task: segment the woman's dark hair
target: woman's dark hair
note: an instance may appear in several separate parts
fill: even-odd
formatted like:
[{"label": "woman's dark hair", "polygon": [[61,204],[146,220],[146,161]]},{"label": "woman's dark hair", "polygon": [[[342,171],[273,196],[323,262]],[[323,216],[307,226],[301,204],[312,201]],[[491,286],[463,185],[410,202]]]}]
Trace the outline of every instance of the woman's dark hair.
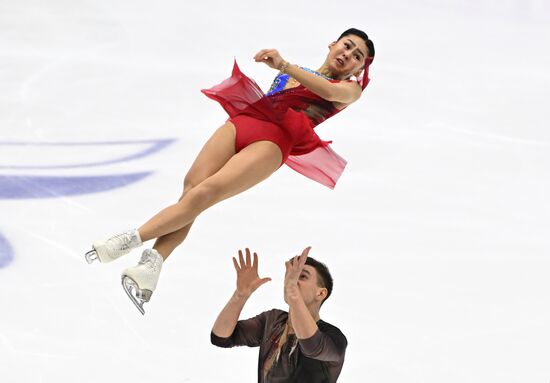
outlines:
[{"label": "woman's dark hair", "polygon": [[327,288],[327,295],[322,303],[323,303],[328,299],[332,292],[333,288],[333,280],[331,275],[326,265],[318,261],[311,257],[307,257],[305,264],[310,266],[314,268],[317,272],[317,283],[319,287]]},{"label": "woman's dark hair", "polygon": [[371,41],[366,33],[361,30],[354,28],[350,28],[342,33],[338,39],[338,41],[344,37],[350,35],[354,35],[359,37],[363,39],[365,42],[369,52],[369,57],[374,58],[375,54],[375,50],[373,42]]}]

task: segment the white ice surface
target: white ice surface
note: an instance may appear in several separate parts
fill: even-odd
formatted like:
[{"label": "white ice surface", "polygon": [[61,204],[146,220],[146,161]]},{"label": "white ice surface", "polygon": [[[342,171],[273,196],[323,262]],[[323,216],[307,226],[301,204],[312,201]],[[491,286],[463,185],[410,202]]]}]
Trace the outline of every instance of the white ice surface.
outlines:
[{"label": "white ice surface", "polygon": [[[169,148],[139,160],[96,168],[43,170],[0,169],[0,175],[85,175],[154,170],[154,175],[127,187],[102,193],[53,199],[0,200],[0,233],[12,242],[16,259],[0,272],[0,383],[129,382],[255,382],[258,349],[218,349],[209,343],[210,327],[235,286],[231,255],[247,245],[259,251],[261,274],[274,280],[260,289],[245,308],[244,318],[273,307],[286,308],[282,296],[283,260],[312,244],[311,255],[328,264],[335,279],[334,294],[321,311],[322,318],[342,329],[350,342],[340,382],[548,383],[550,379],[550,202],[550,111],[550,2],[546,0],[448,0],[258,1],[0,0],[0,141],[35,142],[105,141],[178,138]],[[185,172],[209,135],[227,118],[221,108],[198,91],[228,77],[235,56],[245,72],[266,88],[276,72],[251,60],[260,48],[276,47],[288,61],[315,68],[322,63],[329,42],[350,25],[367,30],[378,51],[371,72],[372,82],[361,100],[317,129],[350,164],[333,192],[284,168],[254,189],[210,209],[197,220],[186,243],[169,259],[145,318],[138,314],[120,287],[120,270],[137,262],[138,252],[112,264],[87,266],[82,256],[92,241],[143,223],[149,216],[178,198]],[[86,153],[72,149],[40,151],[31,146],[0,153],[1,165],[82,162]],[[112,158],[119,156],[106,146],[91,157]]]}]

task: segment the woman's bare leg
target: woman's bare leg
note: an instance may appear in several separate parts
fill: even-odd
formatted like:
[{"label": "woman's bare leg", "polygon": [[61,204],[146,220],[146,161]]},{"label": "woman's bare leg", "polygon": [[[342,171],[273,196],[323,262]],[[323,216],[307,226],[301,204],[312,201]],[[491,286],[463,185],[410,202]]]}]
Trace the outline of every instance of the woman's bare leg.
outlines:
[{"label": "woman's bare leg", "polygon": [[[231,122],[227,122],[218,129],[205,144],[192,165],[184,179],[184,190],[178,202],[182,200],[186,193],[209,177],[217,172],[235,153],[235,128]],[[193,221],[184,227],[174,232],[162,236],[157,239],[153,247],[166,259],[173,251],[178,246],[185,240],[191,228]]]},{"label": "woman's bare leg", "polygon": [[[156,240],[153,246],[153,249],[157,250],[163,257],[165,259],[174,251],[176,247],[180,245],[186,238],[194,222],[193,220],[191,223],[180,229],[172,233],[164,235],[156,239]],[[183,194],[180,199],[183,198]]]},{"label": "woman's bare leg", "polygon": [[220,170],[187,192],[179,202],[161,211],[142,226],[139,230],[140,235],[143,241],[169,234],[180,230],[190,224],[200,213],[216,203],[247,190],[268,177],[281,166],[282,155],[278,146],[268,141],[260,141],[252,144],[233,156]]}]

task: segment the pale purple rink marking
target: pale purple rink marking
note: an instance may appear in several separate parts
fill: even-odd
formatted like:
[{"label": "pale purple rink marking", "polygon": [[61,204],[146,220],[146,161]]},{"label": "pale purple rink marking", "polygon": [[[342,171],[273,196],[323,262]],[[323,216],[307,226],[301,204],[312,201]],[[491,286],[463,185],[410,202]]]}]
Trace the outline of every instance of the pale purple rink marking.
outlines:
[{"label": "pale purple rink marking", "polygon": [[18,176],[0,176],[0,199],[25,199],[52,198],[87,194],[105,191],[125,186],[138,181],[152,174],[152,172],[141,172],[139,173],[133,173],[113,175],[91,176],[28,176],[24,175]]},{"label": "pale purple rink marking", "polygon": [[13,250],[6,238],[4,237],[0,234],[0,269],[5,267],[10,263],[12,262],[13,258]]},{"label": "pale purple rink marking", "polygon": [[[28,199],[51,198],[80,195],[107,191],[128,185],[141,180],[152,174],[153,171],[145,172],[118,174],[113,175],[73,176],[10,175],[0,175],[0,199]],[[36,169],[55,169],[80,168],[109,165],[128,161],[148,156],[163,149],[175,141],[175,139],[158,139],[154,140],[117,141],[107,142],[72,142],[50,143],[15,142],[0,142],[0,146],[16,146],[33,147],[56,146],[60,147],[77,146],[82,146],[84,151],[86,146],[114,146],[146,144],[145,148],[134,153],[114,159],[76,164],[48,165],[0,165],[0,169],[19,169],[23,170]],[[5,267],[12,262],[14,255],[13,249],[7,239],[0,234],[0,268]]]},{"label": "pale purple rink marking", "polygon": [[50,143],[40,142],[35,143],[31,142],[0,142],[0,147],[5,146],[41,147],[48,146],[68,147],[69,146],[82,146],[84,151],[86,146],[120,146],[125,145],[148,144],[146,148],[129,155],[109,160],[97,161],[73,164],[47,165],[0,165],[0,169],[56,169],[77,168],[101,166],[119,163],[141,158],[152,154],[161,150],[176,141],[176,139],[153,139],[149,140],[112,141],[106,142],[54,142]]},{"label": "pale purple rink marking", "polygon": [[[0,199],[54,198],[63,196],[87,194],[105,191],[124,186],[141,180],[153,172],[140,172],[115,175],[83,176],[52,176],[30,175],[0,175]],[[118,158],[107,160],[100,160],[84,163],[70,163],[54,165],[42,165],[38,164],[28,165],[0,165],[0,169],[19,169],[23,170],[36,169],[59,169],[92,167],[109,165],[141,158],[156,153],[177,140],[174,139],[153,139],[149,140],[135,140],[100,142],[0,142],[0,146],[48,147],[70,147],[79,146],[86,151],[86,147],[109,146],[119,147],[126,145],[146,144],[145,148]]]}]

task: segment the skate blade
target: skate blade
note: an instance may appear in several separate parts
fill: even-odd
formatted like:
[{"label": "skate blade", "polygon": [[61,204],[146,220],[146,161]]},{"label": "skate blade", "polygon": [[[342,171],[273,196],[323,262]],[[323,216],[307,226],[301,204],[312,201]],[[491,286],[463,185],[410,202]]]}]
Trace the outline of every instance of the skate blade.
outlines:
[{"label": "skate blade", "polygon": [[140,312],[143,316],[146,313],[143,307],[144,303],[149,301],[150,294],[146,294],[141,290],[140,290],[138,286],[133,279],[127,276],[122,276],[122,284],[123,288],[132,302]]},{"label": "skate blade", "polygon": [[88,264],[90,264],[99,259],[98,255],[95,249],[92,249],[85,254],[85,258]]}]

